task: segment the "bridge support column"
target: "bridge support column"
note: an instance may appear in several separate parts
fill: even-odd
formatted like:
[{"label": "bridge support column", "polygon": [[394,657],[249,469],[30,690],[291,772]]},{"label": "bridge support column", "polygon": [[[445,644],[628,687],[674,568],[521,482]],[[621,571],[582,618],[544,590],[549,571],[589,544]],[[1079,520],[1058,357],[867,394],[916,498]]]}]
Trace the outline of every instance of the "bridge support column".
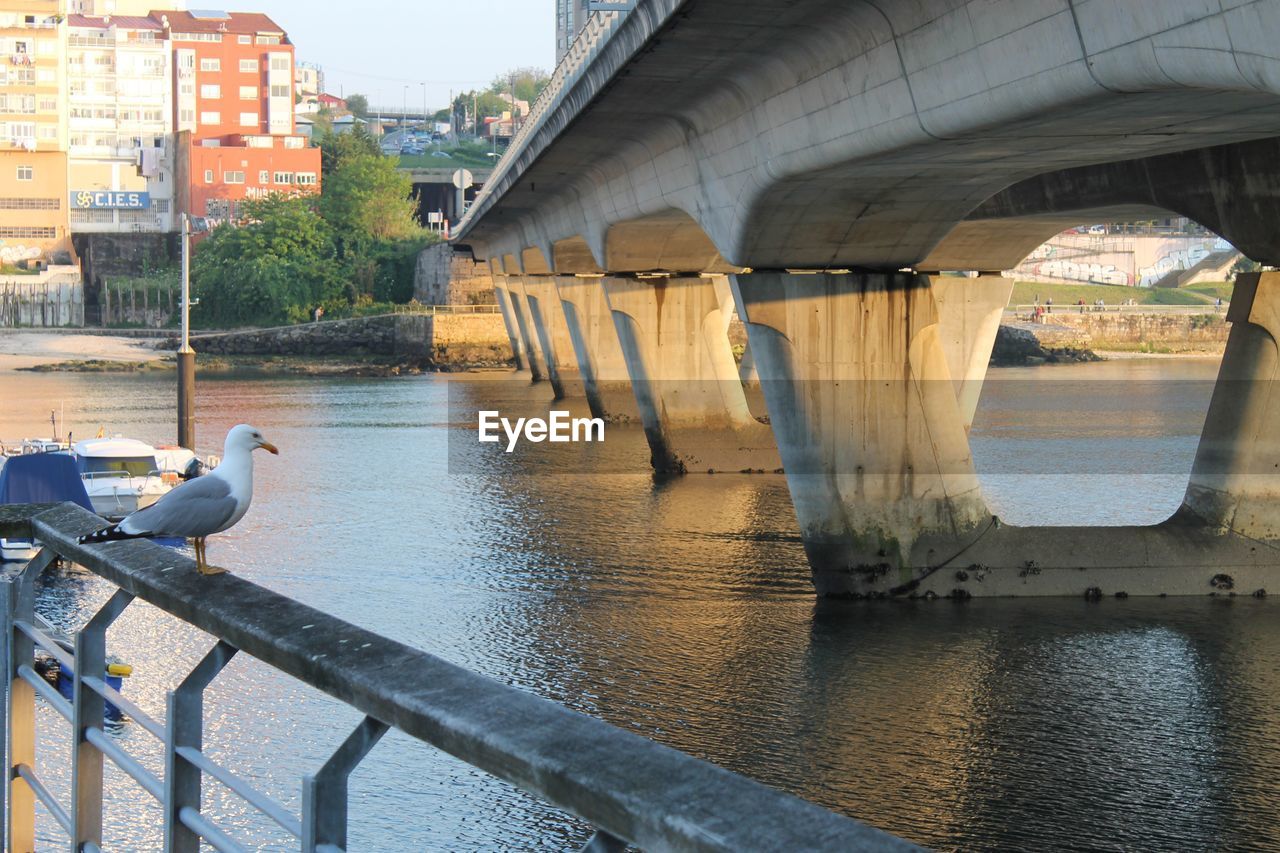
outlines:
[{"label": "bridge support column", "polygon": [[555,281],[589,407],[593,416],[612,422],[631,421],[639,417],[616,327],[599,277],[583,278],[572,276],[557,276]]},{"label": "bridge support column", "polygon": [[1280,541],[1280,348],[1280,272],[1239,274],[1226,318],[1232,326],[1195,459],[1181,514],[1214,528],[1261,540]]},{"label": "bridge support column", "polygon": [[751,416],[726,334],[733,302],[727,280],[694,276],[645,279],[608,277],[602,280],[634,394],[651,450],[651,463],[659,473],[775,471],[781,464],[769,430]]},{"label": "bridge support column", "polygon": [[494,283],[495,299],[500,309],[513,354],[513,359],[517,370],[523,370],[526,366],[525,348],[515,312],[505,278],[495,276]]},{"label": "bridge support column", "polygon": [[554,277],[546,275],[526,275],[521,278],[535,337],[546,368],[546,376],[552,387],[555,401],[571,396],[582,396],[582,386],[578,362]]},{"label": "bridge support column", "polygon": [[939,332],[949,371],[951,375],[966,434],[971,427],[991,357],[1002,315],[1011,295],[1014,281],[997,273],[989,274],[984,273],[976,278],[949,276],[932,276],[932,288],[939,315]]},{"label": "bridge support column", "polygon": [[536,333],[526,297],[521,276],[506,276],[508,298],[511,303],[524,353],[525,363],[529,370],[533,382],[540,382],[547,374],[546,365],[536,341]]},{"label": "bridge support column", "polygon": [[[966,419],[957,400],[940,325],[940,314],[929,276],[914,274],[795,274],[764,272],[735,276],[743,316],[818,592],[823,595],[867,595],[908,585],[929,565],[949,558],[992,523],[973,468],[966,431]],[[971,360],[981,361],[976,340],[968,348]]]}]

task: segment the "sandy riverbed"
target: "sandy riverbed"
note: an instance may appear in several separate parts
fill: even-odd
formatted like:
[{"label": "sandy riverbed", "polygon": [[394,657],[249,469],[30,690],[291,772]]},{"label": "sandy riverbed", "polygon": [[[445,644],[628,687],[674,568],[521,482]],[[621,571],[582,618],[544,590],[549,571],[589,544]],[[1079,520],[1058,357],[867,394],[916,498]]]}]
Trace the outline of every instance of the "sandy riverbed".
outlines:
[{"label": "sandy riverbed", "polygon": [[150,339],[22,330],[0,330],[0,371],[73,360],[97,359],[111,361],[137,362],[155,360],[159,355],[152,347]]}]

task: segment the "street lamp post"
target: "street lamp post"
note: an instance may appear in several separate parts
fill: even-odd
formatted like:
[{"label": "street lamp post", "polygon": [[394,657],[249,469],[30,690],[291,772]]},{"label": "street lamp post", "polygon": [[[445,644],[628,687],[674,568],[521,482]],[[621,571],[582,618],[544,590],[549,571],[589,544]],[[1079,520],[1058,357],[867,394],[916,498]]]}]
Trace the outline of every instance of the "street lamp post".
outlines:
[{"label": "street lamp post", "polygon": [[401,129],[404,130],[407,126],[407,93],[409,86],[408,84],[404,84],[403,90],[402,119]]}]

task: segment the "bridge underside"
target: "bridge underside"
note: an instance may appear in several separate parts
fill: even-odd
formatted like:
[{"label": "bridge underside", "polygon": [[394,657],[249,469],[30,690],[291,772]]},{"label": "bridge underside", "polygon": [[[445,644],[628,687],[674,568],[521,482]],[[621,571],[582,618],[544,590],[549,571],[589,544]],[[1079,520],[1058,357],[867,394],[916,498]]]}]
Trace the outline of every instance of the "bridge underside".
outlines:
[{"label": "bridge underside", "polygon": [[[478,199],[462,239],[493,266],[515,351],[538,376],[574,373],[597,414],[629,413],[643,422],[659,472],[784,470],[819,593],[830,595],[1030,595],[1239,593],[1280,586],[1280,408],[1271,395],[1280,365],[1280,272],[1240,276],[1228,317],[1232,330],[1183,505],[1168,522],[1151,527],[1020,528],[1001,523],[984,504],[967,437],[1010,281],[999,276],[1056,233],[1080,223],[1179,214],[1206,225],[1258,262],[1280,265],[1280,4],[1266,0],[1207,10],[1189,0],[1158,5],[1041,3],[923,2],[911,4],[643,0]],[[747,354],[767,403],[767,426],[751,416],[725,334],[734,311],[747,327]],[[552,293],[558,295],[569,346],[544,333]]]}]

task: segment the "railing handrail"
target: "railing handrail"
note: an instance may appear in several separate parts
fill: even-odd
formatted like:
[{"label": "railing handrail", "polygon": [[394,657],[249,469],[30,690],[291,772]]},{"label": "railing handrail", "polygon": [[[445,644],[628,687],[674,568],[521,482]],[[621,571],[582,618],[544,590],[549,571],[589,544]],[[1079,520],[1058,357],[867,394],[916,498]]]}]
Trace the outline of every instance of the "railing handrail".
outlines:
[{"label": "railing handrail", "polygon": [[532,138],[560,102],[567,89],[575,83],[597,54],[595,49],[611,36],[614,28],[623,20],[623,12],[612,11],[592,13],[554,70],[549,81],[530,106],[529,112],[524,118],[476,199],[459,222],[455,233],[462,234],[468,230],[475,216],[484,206],[482,200],[486,201],[499,191],[505,191],[501,184]]},{"label": "railing handrail", "polygon": [[1211,314],[1224,312],[1228,304],[1225,299],[1221,308],[1210,302],[1200,304],[1180,305],[1146,304],[1125,305],[1109,304],[1099,306],[1093,303],[1079,304],[1066,302],[1047,305],[1045,303],[1011,304],[1004,309],[1008,313],[1033,312],[1037,307],[1046,308],[1045,316],[1099,313],[1155,313],[1178,314]]},{"label": "railing handrail", "polygon": [[[191,559],[143,539],[84,546],[77,538],[102,527],[102,519],[72,503],[55,506],[0,507],[0,535],[33,534],[48,550],[79,564],[118,587],[125,599],[139,598],[219,639],[219,643],[174,695],[178,697],[214,657],[214,675],[236,648],[363,712],[371,725],[388,724],[594,825],[606,846],[619,839],[642,848],[691,850],[797,849],[814,850],[915,850],[908,842],[678,751],[381,636],[233,575],[199,576]],[[358,729],[330,763],[360,750]],[[189,828],[194,824],[186,804],[179,819]],[[171,699],[170,717],[179,703]]]}]

